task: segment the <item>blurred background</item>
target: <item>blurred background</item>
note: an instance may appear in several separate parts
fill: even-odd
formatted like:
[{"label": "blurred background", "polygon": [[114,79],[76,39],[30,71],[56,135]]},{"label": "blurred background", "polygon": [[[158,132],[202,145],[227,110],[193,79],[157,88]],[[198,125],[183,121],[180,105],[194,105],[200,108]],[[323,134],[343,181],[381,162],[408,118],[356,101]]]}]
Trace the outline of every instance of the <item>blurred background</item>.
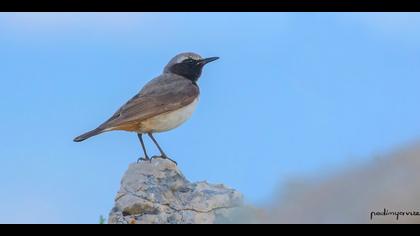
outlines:
[{"label": "blurred background", "polygon": [[[391,217],[380,217],[370,220],[371,211],[395,210],[420,211],[420,187],[418,171],[420,154],[420,92],[420,15],[416,13],[0,13],[0,129],[2,134],[0,138],[0,223],[98,223],[100,215],[108,216],[122,176],[128,165],[141,156],[142,151],[135,134],[120,132],[107,133],[82,143],[72,143],[73,137],[95,127],[106,119],[148,81],[161,73],[164,65],[176,54],[187,51],[197,52],[204,57],[219,56],[220,60],[206,67],[199,82],[201,89],[200,102],[192,118],[180,128],[155,136],[165,150],[177,163],[190,181],[206,180],[213,183],[223,183],[243,193],[249,205],[266,210],[261,213],[265,221],[280,223],[347,223],[420,222],[420,217],[404,217],[398,221]],[[148,139],[149,153],[159,153]]]}]

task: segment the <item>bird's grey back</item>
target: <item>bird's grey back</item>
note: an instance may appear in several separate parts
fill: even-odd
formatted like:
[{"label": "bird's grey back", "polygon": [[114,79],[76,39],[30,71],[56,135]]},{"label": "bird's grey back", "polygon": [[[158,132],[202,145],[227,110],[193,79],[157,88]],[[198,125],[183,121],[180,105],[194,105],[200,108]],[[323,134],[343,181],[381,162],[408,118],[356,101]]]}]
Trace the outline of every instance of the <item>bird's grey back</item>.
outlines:
[{"label": "bird's grey back", "polygon": [[184,89],[187,85],[189,85],[193,82],[181,76],[175,74],[169,73],[163,73],[163,74],[155,78],[150,81],[140,90],[139,95],[148,95],[159,94],[166,91],[166,92],[170,92],[175,93],[180,90]]}]

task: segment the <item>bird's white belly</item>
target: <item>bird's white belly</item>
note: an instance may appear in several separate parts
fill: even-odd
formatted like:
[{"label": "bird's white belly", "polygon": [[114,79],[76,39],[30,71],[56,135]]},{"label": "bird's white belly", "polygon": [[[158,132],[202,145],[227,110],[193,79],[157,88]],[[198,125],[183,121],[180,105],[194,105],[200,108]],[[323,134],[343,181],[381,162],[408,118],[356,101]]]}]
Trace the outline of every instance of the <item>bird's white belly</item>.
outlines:
[{"label": "bird's white belly", "polygon": [[143,132],[162,132],[170,130],[175,128],[179,126],[191,117],[192,113],[193,113],[198,102],[198,96],[192,103],[184,107],[177,110],[161,114],[157,116],[153,117],[141,122],[141,128]]}]

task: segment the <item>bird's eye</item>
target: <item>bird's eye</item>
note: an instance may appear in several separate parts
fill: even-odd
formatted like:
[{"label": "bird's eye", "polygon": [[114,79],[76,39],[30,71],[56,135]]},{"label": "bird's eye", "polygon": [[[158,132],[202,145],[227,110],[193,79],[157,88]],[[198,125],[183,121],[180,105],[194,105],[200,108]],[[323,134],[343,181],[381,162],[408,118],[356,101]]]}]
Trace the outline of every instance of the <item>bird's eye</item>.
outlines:
[{"label": "bird's eye", "polygon": [[188,58],[187,63],[192,64],[195,62],[193,59],[189,59]]}]

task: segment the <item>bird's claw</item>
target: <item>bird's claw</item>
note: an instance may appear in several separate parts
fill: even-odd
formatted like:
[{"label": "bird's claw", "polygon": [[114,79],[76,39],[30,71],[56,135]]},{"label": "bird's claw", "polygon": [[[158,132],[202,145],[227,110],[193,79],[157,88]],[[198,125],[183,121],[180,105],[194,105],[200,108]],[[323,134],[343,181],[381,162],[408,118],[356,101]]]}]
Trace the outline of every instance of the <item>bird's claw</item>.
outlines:
[{"label": "bird's claw", "polygon": [[137,164],[141,162],[142,161],[147,161],[151,162],[152,159],[146,156],[147,157],[141,157],[137,159]]}]

